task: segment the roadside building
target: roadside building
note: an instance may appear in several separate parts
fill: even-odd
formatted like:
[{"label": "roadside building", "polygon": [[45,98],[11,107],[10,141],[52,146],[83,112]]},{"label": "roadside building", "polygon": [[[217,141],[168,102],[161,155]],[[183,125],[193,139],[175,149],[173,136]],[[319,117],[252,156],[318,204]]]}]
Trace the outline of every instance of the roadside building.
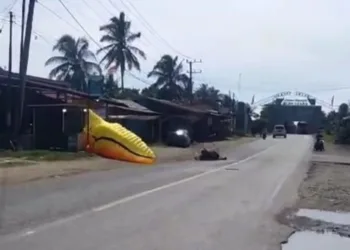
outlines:
[{"label": "roadside building", "polygon": [[[157,113],[130,102],[123,102],[116,100],[101,97],[91,96],[84,92],[76,91],[70,88],[68,83],[64,82],[55,81],[43,78],[28,76],[26,81],[25,96],[25,107],[23,121],[20,131],[20,135],[21,145],[29,149],[50,149],[65,150],[74,147],[70,145],[77,141],[77,134],[82,131],[85,124],[86,113],[88,106],[108,121],[120,122],[147,142],[153,142],[158,140],[158,134],[157,130],[159,127]],[[19,75],[14,72],[9,80],[7,71],[1,70],[0,75],[0,148],[8,148],[10,145],[9,141],[12,137],[13,133],[16,112],[19,105]],[[11,112],[10,120],[8,118],[9,108]]]}]

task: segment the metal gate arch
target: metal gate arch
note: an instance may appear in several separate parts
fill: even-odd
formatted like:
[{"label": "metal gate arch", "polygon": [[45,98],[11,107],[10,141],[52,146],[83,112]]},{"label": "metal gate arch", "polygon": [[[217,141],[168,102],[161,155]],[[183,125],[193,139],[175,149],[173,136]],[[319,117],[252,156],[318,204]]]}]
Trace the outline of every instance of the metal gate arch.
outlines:
[{"label": "metal gate arch", "polygon": [[[323,114],[322,111],[322,106],[330,107],[331,105],[318,99],[310,94],[299,91],[283,91],[258,101],[252,105],[253,109],[259,106],[267,106],[269,117],[269,130],[271,130],[274,125],[279,124],[291,124],[295,121],[306,121],[309,125],[309,130],[312,134],[314,132],[321,126]],[[308,104],[303,105],[303,104],[298,105],[292,104],[282,104],[285,96],[292,96],[303,97],[307,100]],[[312,105],[310,100],[314,100],[314,104]],[[322,104],[320,105],[316,105],[316,101]]]}]

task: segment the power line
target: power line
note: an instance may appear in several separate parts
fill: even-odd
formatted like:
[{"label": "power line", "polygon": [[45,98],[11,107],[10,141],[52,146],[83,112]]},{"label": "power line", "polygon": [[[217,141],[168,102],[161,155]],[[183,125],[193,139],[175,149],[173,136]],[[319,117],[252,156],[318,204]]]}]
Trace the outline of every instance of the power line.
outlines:
[{"label": "power line", "polygon": [[[187,59],[193,59],[193,58],[182,53],[171,45],[168,41],[161,36],[152,26],[143,16],[134,5],[131,1],[127,0],[126,0],[131,7],[133,9],[143,22],[148,30],[162,41],[166,45],[175,52],[183,57]],[[120,1],[126,8],[130,10],[130,8],[125,4],[123,0],[120,0]],[[112,0],[108,0],[110,1]]]},{"label": "power line", "polygon": [[59,15],[54,11],[42,3],[38,1],[37,2],[38,4],[48,11],[59,19],[64,22],[71,27],[77,31],[81,31],[80,30],[66,20]]},{"label": "power line", "polygon": [[104,10],[110,14],[112,16],[114,16],[114,14],[104,5],[102,1],[98,0],[94,0],[101,5],[104,9]]},{"label": "power line", "polygon": [[[34,30],[32,32],[38,37],[39,37],[49,45],[52,45],[52,43],[46,38],[41,34]],[[21,27],[21,24],[19,24],[14,21],[12,22],[17,25],[19,27]]]},{"label": "power line", "polygon": [[102,48],[98,42],[93,38],[83,26],[72,13],[63,2],[62,0],[58,0],[68,13],[79,26],[93,42],[100,48]]},{"label": "power line", "polygon": [[108,0],[109,3],[119,12],[121,12],[116,5],[112,0]]},{"label": "power line", "polygon": [[[133,15],[146,29],[149,33],[159,40],[159,41],[172,50],[177,54],[188,59],[191,59],[191,57],[187,56],[180,52],[176,49],[159,34],[147,21],[142,15],[130,1],[128,2],[132,8],[132,9],[124,2],[121,0],[121,4],[123,5],[125,9],[129,11],[130,17],[133,13]],[[108,0],[112,7],[116,9],[117,11],[121,11],[117,5],[112,0]],[[142,35],[148,43],[152,44],[152,43],[144,33]],[[159,52],[164,54],[164,51],[160,51],[156,46],[154,46]]]},{"label": "power line", "polygon": [[[70,15],[75,21],[82,29],[95,44],[100,48],[102,48],[100,44],[93,38],[83,26],[77,19],[73,14],[67,7],[63,2],[62,0],[58,0]],[[127,70],[126,72],[132,77],[144,83],[149,84],[147,81],[140,78],[134,75],[134,74]]]},{"label": "power line", "polygon": [[95,9],[96,8],[91,7],[91,6],[86,0],[82,0],[87,7],[96,15],[101,22],[105,21],[103,20],[104,19],[100,17],[100,16]]},{"label": "power line", "polygon": [[11,3],[4,8],[3,11],[0,12],[0,14],[7,13],[5,12],[11,11],[12,11],[12,10],[16,4],[18,0],[13,0],[12,3]]},{"label": "power line", "polygon": [[[34,30],[32,32],[38,37],[39,37],[43,40],[49,45],[52,45],[52,43],[45,37],[41,34]],[[6,18],[2,19],[0,17],[0,21],[4,21],[4,23],[10,23],[10,20],[8,19],[4,19]],[[22,27],[20,26],[22,25],[13,20],[13,24],[14,24],[18,27]]]},{"label": "power line", "polygon": [[[84,32],[98,47],[98,48],[102,48],[102,47],[90,34],[79,21],[74,15],[68,8],[64,3],[62,0],[58,0],[60,3],[72,18],[79,26]],[[49,11],[53,14],[58,18],[66,23],[70,26],[76,29],[75,27],[71,25],[68,21],[65,20],[60,16],[52,10],[40,2],[40,5]],[[126,72],[133,78],[144,83],[149,84],[151,84],[150,83],[143,79],[135,75],[131,72],[127,70]],[[41,37],[47,41],[43,36],[37,33],[37,35]],[[112,6],[116,8],[116,6],[114,5]],[[103,6],[102,3],[101,6]]]},{"label": "power line", "polygon": [[[12,11],[18,0],[14,0],[11,5],[11,2],[7,7],[6,6],[2,12],[0,12],[0,14],[2,14],[9,11]],[[5,23],[4,21],[1,25],[0,30],[0,34],[3,29],[5,24]]]},{"label": "power line", "polygon": [[[111,0],[108,0],[108,1],[113,8],[118,12],[122,12],[121,11],[117,5]],[[151,45],[152,43],[144,33],[142,33],[142,37],[143,37],[145,41]],[[162,52],[155,46],[154,45],[155,49],[157,49],[159,52],[164,53]],[[128,9],[131,12],[130,8],[127,7],[129,6],[125,6],[127,10]],[[102,1],[101,4],[102,6]],[[113,14],[112,15],[113,17]],[[137,20],[137,17],[136,18]]]},{"label": "power line", "polygon": [[151,83],[135,75],[130,71],[125,71],[129,74],[128,75],[135,79],[148,85],[151,85]]}]

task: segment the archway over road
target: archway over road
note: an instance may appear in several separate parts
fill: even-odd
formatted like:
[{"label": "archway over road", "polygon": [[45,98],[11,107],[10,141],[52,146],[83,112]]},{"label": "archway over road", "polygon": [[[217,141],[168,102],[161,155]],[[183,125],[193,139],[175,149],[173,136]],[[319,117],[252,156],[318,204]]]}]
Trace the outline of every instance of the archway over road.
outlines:
[{"label": "archway over road", "polygon": [[302,121],[308,123],[308,132],[312,133],[316,132],[318,128],[322,125],[322,120],[324,116],[322,111],[322,107],[328,108],[333,108],[331,104],[318,99],[306,93],[298,91],[284,91],[286,92],[281,92],[267,98],[260,100],[252,105],[253,109],[259,106],[263,106],[263,114],[264,118],[268,120],[268,129],[272,130],[273,126],[277,124],[284,124],[287,128],[292,125],[296,121]]}]

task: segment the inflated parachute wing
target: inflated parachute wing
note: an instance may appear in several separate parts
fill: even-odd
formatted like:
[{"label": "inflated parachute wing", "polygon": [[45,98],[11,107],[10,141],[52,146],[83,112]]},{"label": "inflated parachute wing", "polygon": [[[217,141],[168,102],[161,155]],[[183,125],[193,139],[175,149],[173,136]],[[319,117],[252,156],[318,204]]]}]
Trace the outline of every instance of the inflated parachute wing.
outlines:
[{"label": "inflated parachute wing", "polygon": [[[111,123],[107,122],[91,110],[89,110],[89,151],[97,154],[103,157],[119,160],[146,164],[150,164],[154,163],[156,157],[152,150],[143,142],[141,138],[118,123]],[[87,132],[87,126],[84,129],[85,136]]]}]

